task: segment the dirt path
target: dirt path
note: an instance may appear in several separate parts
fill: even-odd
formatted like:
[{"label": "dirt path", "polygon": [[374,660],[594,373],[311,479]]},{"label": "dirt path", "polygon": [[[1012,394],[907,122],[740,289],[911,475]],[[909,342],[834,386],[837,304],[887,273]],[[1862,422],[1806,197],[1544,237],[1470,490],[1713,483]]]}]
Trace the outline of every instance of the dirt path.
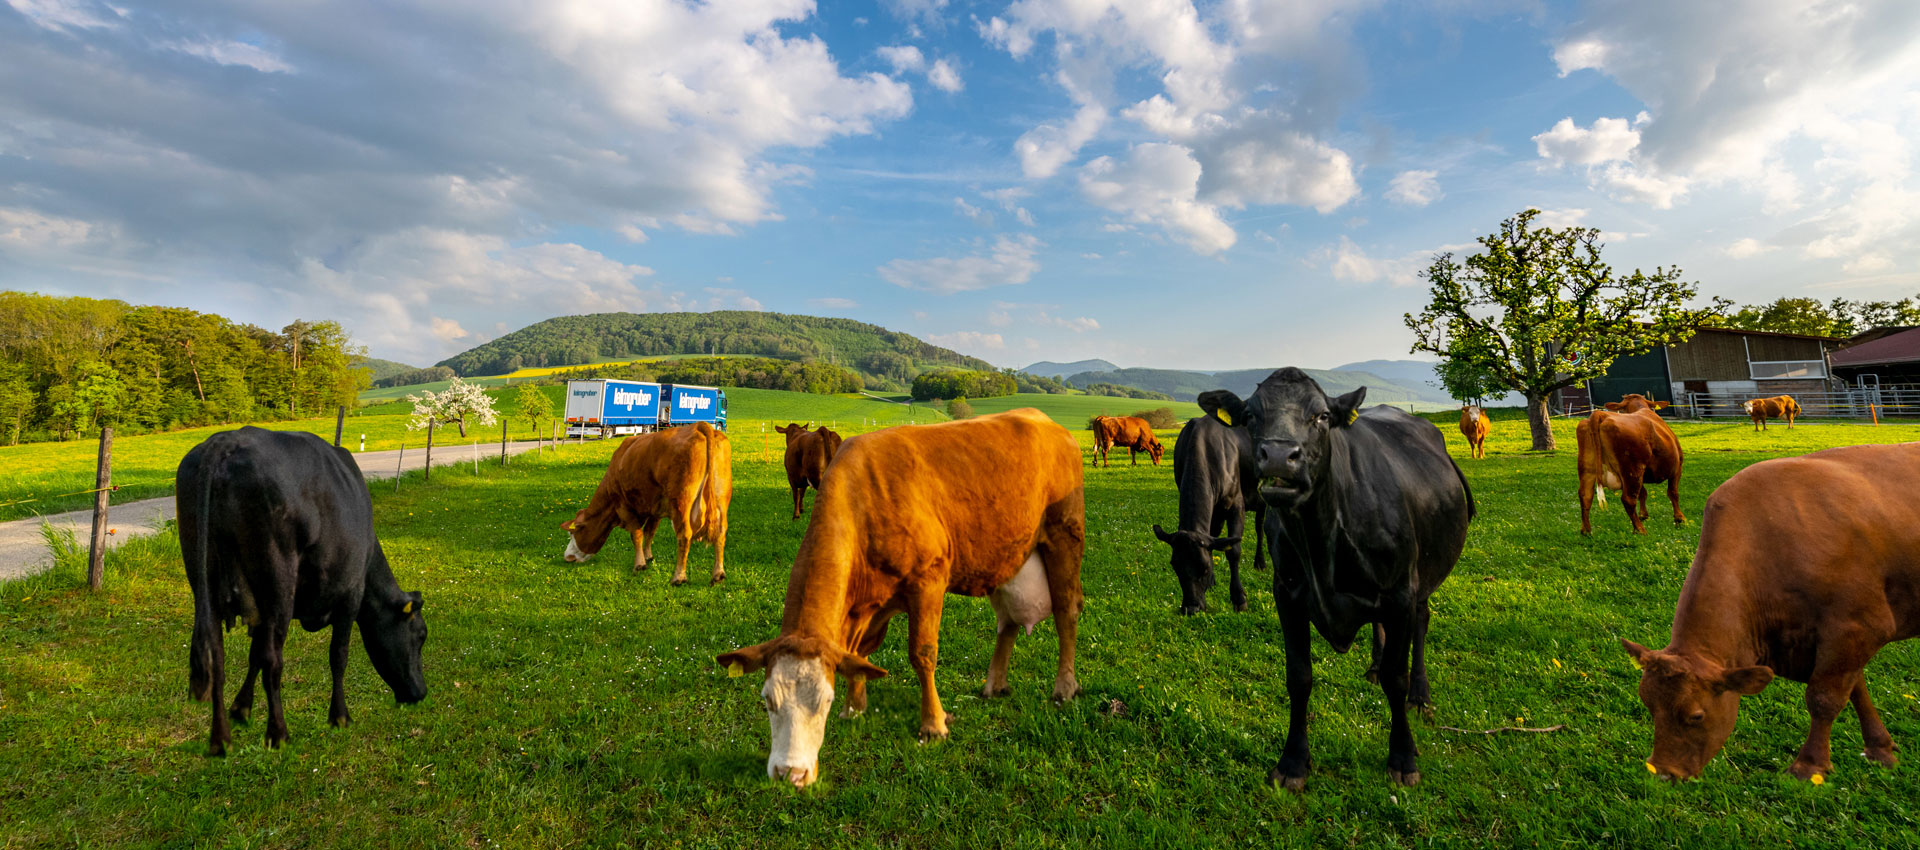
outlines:
[{"label": "dirt path", "polygon": [[[0,523],[0,581],[31,576],[52,566],[52,558],[41,529],[43,521],[57,530],[71,530],[83,548],[91,537],[91,508],[77,511]],[[170,496],[114,505],[110,508],[108,546],[113,548],[133,536],[150,534],[176,515],[175,499]],[[425,449],[416,448],[399,450],[368,452],[355,455],[364,477],[371,479],[392,479],[404,464],[404,472],[425,468]],[[435,446],[434,466],[473,463],[477,453],[480,463],[498,462],[500,444],[481,442],[476,446]],[[538,442],[515,442],[507,445],[509,455],[518,455],[539,447]]]}]

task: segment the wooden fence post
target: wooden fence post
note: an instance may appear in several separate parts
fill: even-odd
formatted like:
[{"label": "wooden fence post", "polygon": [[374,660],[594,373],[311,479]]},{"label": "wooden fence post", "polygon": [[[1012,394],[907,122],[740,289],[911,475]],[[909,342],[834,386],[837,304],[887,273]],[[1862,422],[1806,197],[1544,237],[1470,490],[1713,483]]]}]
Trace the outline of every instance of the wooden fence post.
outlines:
[{"label": "wooden fence post", "polygon": [[427,432],[427,437],[423,482],[430,482],[431,470],[431,453],[433,446],[436,422],[430,418],[428,423]]},{"label": "wooden fence post", "polygon": [[345,405],[337,407],[336,430],[333,445],[339,448],[342,442],[344,425]]},{"label": "wooden fence post", "polygon": [[502,422],[501,457],[500,462],[503,467],[507,465],[508,431],[508,420],[503,417]]},{"label": "wooden fence post", "polygon": [[405,445],[403,440],[400,447],[399,453],[396,459],[396,473],[394,477],[394,492],[399,492],[400,479],[404,470],[403,466]]},{"label": "wooden fence post", "polygon": [[478,475],[478,461],[477,438],[477,434],[475,434],[471,442],[471,458],[473,465],[474,474]]},{"label": "wooden fence post", "polygon": [[95,502],[89,556],[88,579],[89,588],[96,591],[102,589],[104,576],[104,557],[106,545],[109,493],[111,479],[112,427],[103,427],[101,432],[97,465]]}]

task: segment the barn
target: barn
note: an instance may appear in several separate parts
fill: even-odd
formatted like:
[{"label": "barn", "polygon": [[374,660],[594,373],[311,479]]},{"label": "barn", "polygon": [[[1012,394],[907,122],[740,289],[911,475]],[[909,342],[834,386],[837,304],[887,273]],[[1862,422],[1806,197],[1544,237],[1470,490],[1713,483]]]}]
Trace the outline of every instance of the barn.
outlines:
[{"label": "barn", "polygon": [[1848,384],[1858,386],[1920,385],[1920,328],[1887,328],[1874,330],[1850,339],[1846,345],[1832,354],[1831,361],[1834,375]]},{"label": "barn", "polygon": [[1577,414],[1632,392],[1671,403],[1682,416],[1737,416],[1745,399],[1778,395],[1818,395],[1828,392],[1833,351],[1842,340],[1831,337],[1706,327],[1684,343],[1657,348],[1647,353],[1616,359],[1605,375],[1560,391],[1554,401],[1556,413]]}]

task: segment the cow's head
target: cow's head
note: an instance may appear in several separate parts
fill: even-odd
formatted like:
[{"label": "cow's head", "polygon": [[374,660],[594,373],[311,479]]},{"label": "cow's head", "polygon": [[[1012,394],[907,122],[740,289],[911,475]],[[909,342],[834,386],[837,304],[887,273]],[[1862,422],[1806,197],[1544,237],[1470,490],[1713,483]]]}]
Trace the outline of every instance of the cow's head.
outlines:
[{"label": "cow's head", "polygon": [[1625,394],[1619,402],[1608,402],[1603,405],[1605,409],[1615,412],[1632,413],[1644,410],[1658,410],[1670,406],[1668,402],[1651,400],[1641,394]]},{"label": "cow's head", "polygon": [[1228,549],[1240,541],[1241,537],[1216,537],[1200,532],[1182,530],[1169,533],[1156,523],[1152,528],[1156,536],[1171,547],[1171,565],[1182,590],[1181,614],[1193,614],[1205,609],[1206,593],[1215,582],[1213,567],[1213,552]]},{"label": "cow's head", "polygon": [[1338,397],[1328,397],[1311,377],[1295,367],[1277,370],[1259,384],[1252,396],[1243,401],[1222,390],[1208,393],[1210,401],[1247,429],[1252,440],[1261,479],[1260,495],[1270,506],[1292,510],[1311,498],[1327,479],[1333,431],[1350,426],[1356,420],[1367,389],[1363,387]]},{"label": "cow's head", "polygon": [[1773,680],[1773,670],[1764,666],[1726,668],[1699,656],[1650,649],[1627,640],[1621,642],[1643,671],[1638,695],[1650,713],[1654,727],[1654,748],[1647,764],[1661,779],[1680,780],[1697,777],[1725,743],[1737,720],[1739,696],[1759,693]]},{"label": "cow's head", "polygon": [[808,432],[810,426],[791,422],[785,426],[775,426],[774,430],[784,435],[787,445],[792,445],[792,443],[802,435]]},{"label": "cow's head", "polygon": [[587,561],[603,547],[611,532],[612,523],[609,519],[590,517],[587,510],[583,509],[572,519],[561,523],[561,529],[568,532],[569,541],[562,556],[567,563],[578,563]]},{"label": "cow's head", "polygon": [[788,635],[716,656],[716,662],[733,676],[764,669],[768,672],[761,694],[771,727],[772,745],[767,767],[769,777],[787,781],[800,788],[811,784],[819,778],[818,757],[834,695],[834,674],[853,679],[879,679],[888,672],[825,640]]},{"label": "cow's head", "polygon": [[1483,415],[1483,411],[1480,407],[1473,405],[1463,405],[1461,408],[1461,417],[1463,423],[1470,423],[1477,422]]},{"label": "cow's head", "polygon": [[417,703],[427,695],[427,689],[421,665],[422,649],[428,635],[423,613],[423,596],[418,592],[408,592],[398,601],[384,600],[376,601],[372,592],[365,595],[358,621],[365,648],[374,667],[400,703]]},{"label": "cow's head", "polygon": [[1155,466],[1159,464],[1164,454],[1164,448],[1155,435],[1149,431],[1147,435],[1148,450],[1151,459]]}]

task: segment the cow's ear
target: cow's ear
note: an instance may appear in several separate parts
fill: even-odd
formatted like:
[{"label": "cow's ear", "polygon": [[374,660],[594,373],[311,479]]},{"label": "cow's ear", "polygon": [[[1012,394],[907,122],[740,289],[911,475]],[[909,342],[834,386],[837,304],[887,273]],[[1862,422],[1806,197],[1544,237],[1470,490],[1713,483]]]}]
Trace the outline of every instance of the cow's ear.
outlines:
[{"label": "cow's ear", "polygon": [[1731,691],[1744,695],[1752,695],[1760,692],[1774,679],[1774,672],[1767,666],[1750,666],[1725,670],[1716,683],[1716,689],[1722,692]]},{"label": "cow's ear", "polygon": [[1607,402],[1602,405],[1607,410],[1617,412],[1621,410],[1623,405],[1619,402]]},{"label": "cow's ear", "polygon": [[836,668],[836,672],[850,680],[867,680],[884,678],[889,675],[887,671],[852,653],[844,653],[841,658]]},{"label": "cow's ear", "polygon": [[763,669],[768,661],[769,649],[768,642],[742,648],[716,656],[716,661],[719,666],[727,670],[730,677]]},{"label": "cow's ear", "polygon": [[1199,394],[1197,402],[1207,416],[1215,416],[1224,413],[1227,424],[1237,426],[1246,420],[1246,406],[1244,401],[1237,395],[1227,390],[1210,390]]},{"label": "cow's ear", "polygon": [[1363,386],[1353,391],[1337,397],[1332,400],[1330,413],[1333,423],[1339,427],[1344,427],[1352,424],[1356,421],[1366,394],[1366,387]]},{"label": "cow's ear", "polygon": [[1654,651],[1630,640],[1622,639],[1621,644],[1632,658],[1636,667],[1643,666],[1645,659]]},{"label": "cow's ear", "polygon": [[413,615],[421,611],[423,604],[423,595],[418,591],[406,593],[400,607],[400,613],[404,615]]},{"label": "cow's ear", "polygon": [[1153,524],[1152,529],[1156,537],[1161,541],[1170,545],[1174,542],[1175,535],[1167,532],[1158,524]]},{"label": "cow's ear", "polygon": [[1213,538],[1208,547],[1215,551],[1221,551],[1229,548],[1239,543],[1243,537],[1240,536],[1233,536],[1229,537],[1217,537]]}]

